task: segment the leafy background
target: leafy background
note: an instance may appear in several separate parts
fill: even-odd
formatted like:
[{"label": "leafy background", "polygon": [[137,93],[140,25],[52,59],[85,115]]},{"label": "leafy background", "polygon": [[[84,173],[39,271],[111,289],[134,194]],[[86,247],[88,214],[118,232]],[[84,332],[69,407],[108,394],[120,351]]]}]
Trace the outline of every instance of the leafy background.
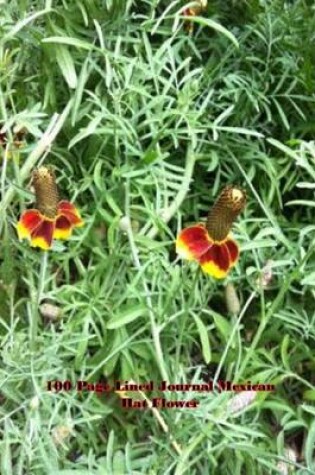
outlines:
[{"label": "leafy background", "polygon": [[[26,128],[26,142],[6,159],[2,148],[0,230],[0,307],[1,363],[0,372],[1,474],[121,474],[286,473],[311,474],[315,472],[314,302],[315,294],[314,229],[315,149],[314,139],[315,59],[314,36],[315,12],[313,1],[209,1],[206,10],[194,22],[194,34],[188,35],[181,13],[186,3],[178,1],[68,0],[2,0],[0,18],[0,105],[2,130],[6,130],[12,144],[15,129]],[[184,226],[204,219],[219,191],[230,182],[246,188],[249,203],[233,231],[241,247],[241,260],[225,281],[216,281],[201,273],[195,264],[178,261],[173,247],[177,232]],[[131,381],[207,382],[215,379],[276,384],[276,392],[259,392],[253,400],[242,401],[237,412],[233,393],[165,393],[168,399],[197,399],[200,403],[197,410],[123,411],[118,393],[101,394],[47,391],[47,382],[56,380]],[[17,240],[15,226],[20,213],[34,201],[29,179],[33,168],[42,163],[54,165],[62,196],[77,203],[86,223],[67,243],[55,245],[47,255]],[[53,305],[57,316],[43,314],[44,303]]]}]

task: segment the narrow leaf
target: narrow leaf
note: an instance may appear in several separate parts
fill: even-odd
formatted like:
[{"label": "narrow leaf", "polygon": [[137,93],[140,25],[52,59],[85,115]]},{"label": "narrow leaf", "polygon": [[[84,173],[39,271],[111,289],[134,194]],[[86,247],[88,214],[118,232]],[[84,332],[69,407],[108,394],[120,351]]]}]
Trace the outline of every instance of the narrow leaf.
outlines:
[{"label": "narrow leaf", "polygon": [[196,323],[199,334],[202,347],[202,351],[204,360],[206,364],[209,364],[211,360],[211,352],[208,335],[207,328],[199,317],[193,313],[192,314],[194,319]]},{"label": "narrow leaf", "polygon": [[146,313],[147,310],[146,310],[145,306],[141,305],[137,305],[133,307],[129,307],[118,315],[111,318],[107,325],[107,328],[111,330],[119,328],[133,321],[142,316]]}]

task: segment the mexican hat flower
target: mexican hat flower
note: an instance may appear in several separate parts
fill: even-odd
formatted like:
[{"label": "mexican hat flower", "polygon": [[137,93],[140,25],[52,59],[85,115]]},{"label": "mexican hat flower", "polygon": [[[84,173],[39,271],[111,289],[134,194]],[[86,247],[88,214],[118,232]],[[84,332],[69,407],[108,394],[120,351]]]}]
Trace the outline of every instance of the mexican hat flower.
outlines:
[{"label": "mexican hat flower", "polygon": [[25,137],[27,134],[27,129],[25,128],[17,128],[14,130],[13,143],[15,149],[19,149],[22,148],[25,143]]},{"label": "mexican hat flower", "polygon": [[187,18],[187,22],[185,26],[186,32],[187,30],[190,35],[193,33],[194,27],[194,23],[188,19],[195,16],[196,16],[203,12],[207,7],[207,0],[197,0],[194,6],[184,9],[183,14]]},{"label": "mexican hat flower", "polygon": [[43,166],[33,172],[32,179],[32,184],[35,190],[36,202],[34,208],[23,212],[17,225],[17,231],[19,239],[28,239],[33,247],[37,247],[46,250],[51,247],[53,239],[68,239],[71,235],[73,228],[82,226],[83,222],[77,209],[72,203],[63,200],[59,201],[59,198],[55,175],[52,168]]},{"label": "mexican hat flower", "polygon": [[238,187],[230,185],[223,189],[219,197],[210,211],[206,222],[189,227],[181,231],[176,240],[176,251],[179,256],[185,259],[198,261],[204,272],[218,279],[224,278],[236,263],[239,256],[239,249],[237,244],[230,233],[231,228],[234,221],[246,204],[246,197],[245,192]]},{"label": "mexican hat flower", "polygon": [[13,152],[17,151],[22,148],[25,144],[25,135],[27,134],[27,130],[24,128],[15,128],[11,142],[10,137],[7,131],[0,131],[0,148],[5,149],[5,155],[6,159],[12,158]]}]

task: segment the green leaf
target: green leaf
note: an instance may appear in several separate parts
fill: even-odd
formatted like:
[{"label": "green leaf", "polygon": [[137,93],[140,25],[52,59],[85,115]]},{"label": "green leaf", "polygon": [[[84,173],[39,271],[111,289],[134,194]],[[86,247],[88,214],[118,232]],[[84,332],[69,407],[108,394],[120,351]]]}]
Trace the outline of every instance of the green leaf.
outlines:
[{"label": "green leaf", "polygon": [[[193,16],[189,17],[189,21],[191,21],[201,25],[202,26],[207,26],[222,34],[228,38],[237,48],[239,48],[239,44],[235,36],[228,30],[220,24],[208,18],[196,16]],[[183,20],[187,21],[187,16],[180,16]]]},{"label": "green leaf", "polygon": [[91,135],[95,134],[100,123],[103,119],[102,115],[98,115],[92,119],[85,128],[80,130],[72,139],[69,144],[68,147],[69,150],[78,142],[84,139],[90,135]]},{"label": "green leaf", "polygon": [[[13,446],[13,441],[11,441],[9,435],[8,435],[2,439],[2,450],[0,455],[1,459],[1,473],[3,473],[7,475],[13,475],[12,464],[12,458],[11,443]],[[9,434],[9,420],[5,419],[4,420],[5,425],[4,426],[5,430],[4,435],[5,433]]]},{"label": "green leaf", "polygon": [[219,332],[223,337],[225,341],[228,341],[228,339],[231,333],[232,329],[232,328],[231,324],[227,321],[227,319],[223,317],[219,314],[213,311],[208,312],[213,316],[213,317],[215,325]]},{"label": "green leaf", "polygon": [[221,126],[220,126],[215,126],[214,129],[220,131],[229,132],[237,134],[244,135],[253,136],[259,138],[263,138],[264,136],[263,134],[254,130],[249,129],[242,127]]},{"label": "green leaf", "polygon": [[114,455],[113,460],[113,473],[118,473],[116,474],[122,473],[120,474],[126,473],[125,458],[123,451],[119,450],[117,450]]},{"label": "green leaf", "polygon": [[199,334],[202,347],[202,351],[204,360],[206,364],[209,364],[211,360],[211,352],[207,328],[199,317],[193,313],[192,314],[194,319],[196,323]]},{"label": "green leaf", "polygon": [[285,335],[282,341],[281,348],[281,356],[284,367],[289,371],[290,371],[289,357],[288,353],[288,349],[290,341],[290,337],[287,333],[287,335]]},{"label": "green leaf", "polygon": [[56,57],[57,62],[59,66],[60,70],[70,89],[75,89],[77,86],[77,76],[73,60],[71,55],[68,50],[66,46],[59,45],[55,45]]},{"label": "green leaf", "polygon": [[121,216],[123,213],[119,206],[113,197],[113,195],[108,192],[105,192],[104,195],[107,202],[107,203],[111,209],[117,216]]},{"label": "green leaf", "polygon": [[315,401],[315,389],[310,389],[305,391],[304,390],[303,396],[303,400],[314,401]]},{"label": "green leaf", "polygon": [[306,206],[315,207],[315,202],[310,200],[293,200],[286,203],[286,206],[293,206],[291,205],[300,206]]},{"label": "green leaf", "polygon": [[17,33],[31,22],[39,17],[51,12],[51,11],[50,7],[46,9],[42,10],[35,13],[25,18],[17,23],[2,39],[3,43],[16,36]]},{"label": "green leaf", "polygon": [[253,240],[250,242],[242,244],[241,249],[241,251],[246,251],[256,249],[271,247],[273,248],[278,245],[277,241],[276,241],[272,239],[256,239],[258,240]]},{"label": "green leaf", "polygon": [[125,349],[126,350],[122,350],[120,359],[121,377],[122,380],[129,380],[135,377],[135,368],[133,362],[133,360],[130,355],[129,351]]},{"label": "green leaf", "polygon": [[305,446],[305,457],[307,465],[309,469],[314,470],[315,468],[314,457],[315,437],[315,420],[313,420],[308,433]]},{"label": "green leaf", "polygon": [[142,316],[144,316],[147,312],[147,308],[143,305],[135,305],[137,306],[129,307],[129,306],[123,311],[118,315],[111,318],[107,325],[107,328],[111,330],[119,328],[128,324]]},{"label": "green leaf", "polygon": [[76,38],[68,37],[60,37],[54,36],[56,37],[49,37],[42,40],[43,43],[57,43],[65,45],[74,46],[83,49],[89,50],[93,49],[93,45],[84,41],[80,40]]},{"label": "green leaf", "polygon": [[307,276],[302,279],[301,284],[304,285],[315,286],[315,272],[310,272]]},{"label": "green leaf", "polygon": [[109,434],[107,445],[106,456],[106,467],[109,472],[112,473],[113,468],[112,465],[112,460],[114,452],[114,443],[115,435],[113,430],[111,430]]}]

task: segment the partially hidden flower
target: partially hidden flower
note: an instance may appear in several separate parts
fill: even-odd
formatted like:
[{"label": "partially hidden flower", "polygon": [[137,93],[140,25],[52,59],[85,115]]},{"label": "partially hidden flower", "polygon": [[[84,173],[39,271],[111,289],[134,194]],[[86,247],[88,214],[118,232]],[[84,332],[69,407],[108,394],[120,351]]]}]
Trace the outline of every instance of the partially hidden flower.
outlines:
[{"label": "partially hidden flower", "polygon": [[44,303],[39,306],[39,308],[40,314],[46,319],[49,321],[54,322],[60,319],[62,311],[61,308],[55,305],[48,303]]},{"label": "partially hidden flower", "polygon": [[236,263],[239,256],[239,249],[237,244],[230,233],[231,228],[234,221],[246,204],[246,195],[244,191],[238,187],[230,185],[225,187],[209,213],[206,224],[201,223],[184,229],[179,234],[176,241],[176,251],[179,256],[185,259],[198,261],[204,272],[218,279],[224,278]]},{"label": "partially hidden flower", "polygon": [[10,141],[10,137],[7,131],[0,131],[0,148],[5,149],[5,153],[6,159],[12,158],[13,152],[17,151],[22,148],[25,144],[25,137],[28,131],[24,128],[19,127],[15,127],[13,131],[12,141]]},{"label": "partially hidden flower", "polygon": [[271,281],[272,281],[273,275],[273,268],[272,270],[273,261],[271,260],[267,260],[267,261],[262,269],[261,273],[257,280],[256,281],[257,286],[261,289],[267,288]]},{"label": "partially hidden flower", "polygon": [[228,310],[231,314],[236,315],[240,312],[241,307],[236,288],[235,287],[232,282],[228,282],[225,287],[225,293],[226,305]]},{"label": "partially hidden flower", "polygon": [[56,446],[57,445],[64,445],[65,440],[70,436],[74,436],[75,435],[74,426],[73,422],[71,420],[67,420],[65,424],[56,426],[52,431],[52,438]]},{"label": "partially hidden flower", "polygon": [[27,129],[22,127],[17,127],[14,129],[13,144],[13,145],[15,149],[19,149],[23,147],[25,144],[25,138],[27,134]]},{"label": "partially hidden flower", "polygon": [[17,231],[19,239],[29,239],[31,246],[47,250],[51,247],[53,239],[68,239],[71,235],[74,227],[80,227],[84,224],[76,207],[70,202],[63,200],[59,201],[59,196],[54,171],[49,167],[43,166],[33,172],[32,181],[35,190],[36,202],[34,208],[23,212],[17,225]]},{"label": "partially hidden flower", "polygon": [[278,473],[281,475],[286,475],[293,474],[294,472],[294,466],[296,463],[298,459],[298,454],[296,450],[296,448],[286,447],[284,451],[284,460],[278,462],[277,467]]},{"label": "partially hidden flower", "polygon": [[194,6],[187,8],[183,11],[183,15],[188,18],[187,19],[185,26],[186,31],[191,35],[193,33],[194,27],[194,23],[188,19],[190,18],[198,15],[206,9],[207,5],[207,0],[197,0]]},{"label": "partially hidden flower", "polygon": [[3,147],[6,145],[7,140],[7,136],[6,132],[4,132],[0,131],[0,146]]}]

